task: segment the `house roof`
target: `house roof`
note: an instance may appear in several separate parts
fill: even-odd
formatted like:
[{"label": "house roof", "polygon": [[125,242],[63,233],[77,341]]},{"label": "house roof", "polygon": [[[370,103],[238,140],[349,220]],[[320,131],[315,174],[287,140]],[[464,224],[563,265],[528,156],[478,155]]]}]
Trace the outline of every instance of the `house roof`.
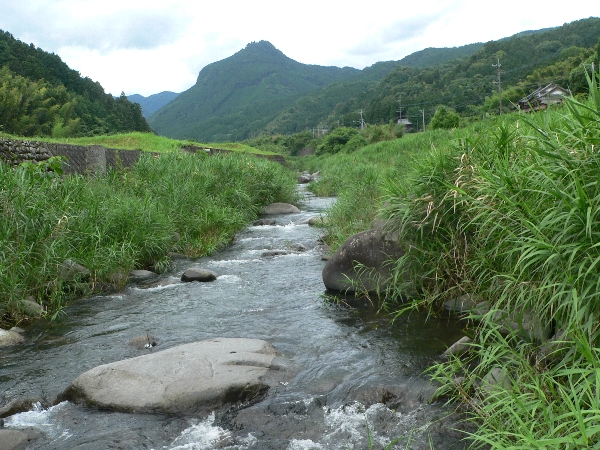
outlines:
[{"label": "house roof", "polygon": [[553,103],[559,101],[564,97],[570,95],[570,91],[559,86],[554,83],[551,83],[546,86],[539,88],[527,96],[523,98],[517,103],[526,105],[531,104],[544,104]]}]

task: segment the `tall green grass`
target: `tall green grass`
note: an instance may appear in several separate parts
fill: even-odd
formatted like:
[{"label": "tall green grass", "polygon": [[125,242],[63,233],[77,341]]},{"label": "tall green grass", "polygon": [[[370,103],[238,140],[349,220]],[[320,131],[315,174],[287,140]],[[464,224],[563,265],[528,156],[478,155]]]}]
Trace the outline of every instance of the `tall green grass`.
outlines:
[{"label": "tall green grass", "polygon": [[[157,157],[146,155],[129,171],[109,173],[102,177],[69,176],[65,177],[48,177],[44,171],[29,170],[26,166],[16,169],[0,164],[0,303],[3,320],[13,322],[23,317],[19,302],[30,295],[48,308],[50,316],[61,310],[70,297],[83,294],[98,285],[111,282],[114,273],[128,274],[132,268],[146,268],[161,272],[169,266],[167,252],[176,251],[195,257],[211,253],[229,242],[237,231],[256,217],[260,207],[274,201],[295,201],[295,176],[280,165],[256,158],[237,155],[220,155],[214,156],[167,153]],[[91,283],[74,286],[59,279],[58,270],[65,259],[72,259],[91,270]]]},{"label": "tall green grass", "polygon": [[386,187],[389,179],[405,179],[413,167],[415,161],[423,157],[423,148],[428,148],[434,145],[444,145],[449,141],[450,133],[446,131],[437,131],[432,133],[424,134],[406,135],[400,139],[373,144],[351,153],[342,152],[332,155],[304,158],[302,164],[311,171],[320,170],[321,174],[319,180],[308,187],[319,196],[337,196],[337,201],[328,212],[327,229],[328,233],[326,239],[332,250],[336,249],[351,235],[369,228],[371,223],[378,215],[383,204],[386,200]]},{"label": "tall green grass", "polygon": [[[432,152],[430,159],[422,163],[411,182],[390,181],[386,217],[398,224],[402,239],[411,243],[407,257],[397,263],[396,272],[410,275],[421,294],[410,306],[425,305],[434,311],[440,308],[441,301],[469,292],[489,302],[490,308],[473,331],[475,339],[471,357],[436,366],[433,370],[434,377],[442,383],[441,391],[465,402],[477,429],[469,436],[475,448],[600,448],[600,352],[599,348],[600,278],[600,159],[598,146],[600,139],[600,91],[594,80],[590,80],[590,99],[584,103],[569,98],[563,108],[528,116],[517,115],[499,119],[488,128],[458,133],[455,148]],[[540,351],[544,343],[502,330],[497,321],[497,310],[520,315],[524,310],[543,325],[558,333],[560,343],[550,347],[553,357],[548,357]],[[509,378],[507,385],[486,389],[484,380],[491,369],[502,367]]]},{"label": "tall green grass", "polygon": [[[370,146],[353,155],[336,155],[324,161],[332,166],[322,168],[323,179],[315,188],[340,195],[341,207],[357,217],[380,217],[397,230],[406,250],[405,256],[394,263],[394,275],[398,281],[385,293],[388,306],[403,297],[402,287],[408,278],[416,293],[409,303],[395,304],[399,314],[414,308],[425,308],[435,315],[443,309],[443,302],[467,293],[488,304],[489,313],[472,315],[466,325],[473,340],[469,354],[431,367],[431,376],[440,383],[439,395],[462,408],[473,427],[468,437],[473,448],[533,448],[560,449],[600,448],[600,89],[596,78],[589,79],[589,100],[567,99],[563,106],[530,115],[510,114],[444,134],[423,134],[385,143],[391,147]],[[498,312],[519,315],[525,312],[555,335],[553,341],[543,342],[537,337],[506,330],[498,320]],[[329,226],[339,242],[353,231],[340,226],[336,218]],[[490,371],[500,369],[506,382],[491,386],[487,381]],[[375,200],[376,208],[361,205],[365,185]]]}]

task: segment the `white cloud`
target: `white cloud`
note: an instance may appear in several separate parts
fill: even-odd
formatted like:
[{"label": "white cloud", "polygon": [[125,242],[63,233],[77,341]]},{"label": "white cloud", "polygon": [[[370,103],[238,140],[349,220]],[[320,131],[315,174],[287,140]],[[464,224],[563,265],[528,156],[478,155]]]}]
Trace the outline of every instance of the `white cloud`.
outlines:
[{"label": "white cloud", "polygon": [[201,68],[210,63],[228,57],[252,41],[268,40],[290,58],[309,64],[364,67],[383,60],[397,60],[413,52],[429,47],[450,47],[502,38],[524,30],[558,26],[565,22],[600,15],[600,6],[583,0],[574,0],[558,14],[542,0],[506,0],[501,8],[490,10],[489,4],[476,0],[424,0],[412,3],[377,0],[356,4],[338,1],[285,2],[270,0],[211,2],[192,0],[64,0],[0,0],[0,29],[11,32],[18,39],[57,54],[72,68],[101,83],[107,92],[148,95],[166,90],[181,92],[193,85]]}]

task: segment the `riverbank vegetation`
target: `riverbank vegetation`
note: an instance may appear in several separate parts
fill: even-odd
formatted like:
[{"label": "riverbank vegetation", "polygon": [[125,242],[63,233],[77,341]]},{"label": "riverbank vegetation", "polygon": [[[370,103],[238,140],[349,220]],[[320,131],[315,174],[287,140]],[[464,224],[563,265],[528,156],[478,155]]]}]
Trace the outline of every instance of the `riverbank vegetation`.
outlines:
[{"label": "riverbank vegetation", "polygon": [[[122,287],[131,269],[150,269],[161,273],[171,264],[167,252],[178,252],[193,258],[211,253],[231,241],[236,231],[250,223],[258,214],[260,207],[275,201],[291,202],[295,200],[295,176],[281,165],[251,156],[222,154],[209,157],[203,153],[191,154],[168,152],[158,156],[146,154],[128,171],[110,172],[105,176],[58,176],[59,171],[47,171],[47,165],[59,170],[56,159],[35,165],[26,163],[16,169],[0,163],[0,320],[12,323],[24,317],[20,302],[30,296],[38,303],[46,306],[48,316],[55,316],[74,295],[80,296],[104,286]],[[90,269],[89,279],[75,285],[59,277],[61,265],[67,258]]]},{"label": "riverbank vegetation", "polygon": [[[339,202],[333,207],[327,225],[331,243],[335,246],[352,233],[369,228],[369,220],[378,216],[400,233],[400,241],[408,243],[405,256],[395,262],[394,275],[403,281],[407,276],[418,295],[403,304],[400,283],[388,290],[384,299],[387,310],[404,312],[424,307],[432,314],[442,314],[444,302],[465,295],[479,303],[465,323],[467,334],[473,339],[468,353],[433,366],[430,373],[440,385],[439,395],[462,407],[474,431],[467,436],[474,448],[598,448],[600,437],[600,402],[598,394],[600,367],[599,283],[600,241],[600,90],[597,80],[589,80],[589,98],[585,100],[568,99],[564,105],[531,115],[517,114],[503,116],[454,131],[437,131],[370,146],[353,153],[316,158],[307,163],[321,166],[321,180],[312,187],[317,192],[339,194]],[[506,327],[505,316],[517,317],[515,327]],[[526,332],[525,320],[533,323],[536,333]]]},{"label": "riverbank vegetation", "polygon": [[[156,153],[181,152],[187,148],[193,148],[197,151],[206,148],[229,151],[239,153],[244,153],[260,155],[279,155],[277,153],[253,147],[247,143],[233,142],[221,142],[216,144],[208,143],[203,143],[193,140],[182,140],[172,139],[149,132],[129,132],[115,134],[80,137],[66,137],[62,138],[42,137],[36,137],[32,140],[65,144],[86,146],[87,145],[99,145],[109,148],[129,150],[138,150]],[[0,132],[0,137],[5,137],[17,139],[23,139],[23,137],[17,136],[13,136]]]}]

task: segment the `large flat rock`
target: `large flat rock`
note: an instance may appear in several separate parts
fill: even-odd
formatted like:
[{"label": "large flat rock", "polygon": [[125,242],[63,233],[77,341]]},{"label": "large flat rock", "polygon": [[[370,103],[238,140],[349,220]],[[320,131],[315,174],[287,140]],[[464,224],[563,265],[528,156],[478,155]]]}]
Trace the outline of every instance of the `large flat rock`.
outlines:
[{"label": "large flat rock", "polygon": [[104,409],[129,412],[182,414],[207,413],[224,405],[261,399],[268,392],[269,384],[262,379],[277,366],[272,362],[276,356],[274,348],[266,341],[256,339],[218,338],[178,346],[165,350],[96,367],[84,373],[72,382],[60,398]]}]

